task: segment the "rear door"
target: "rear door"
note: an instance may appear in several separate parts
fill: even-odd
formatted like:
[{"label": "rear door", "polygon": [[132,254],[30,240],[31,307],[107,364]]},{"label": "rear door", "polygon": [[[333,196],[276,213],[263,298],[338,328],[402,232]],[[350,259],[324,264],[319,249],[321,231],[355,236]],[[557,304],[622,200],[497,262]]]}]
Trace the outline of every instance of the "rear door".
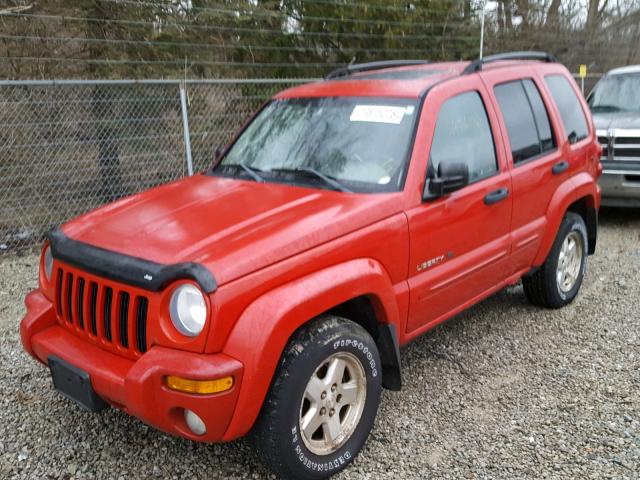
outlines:
[{"label": "rear door", "polygon": [[587,105],[574,80],[569,76],[564,67],[560,67],[563,71],[544,72],[544,84],[547,90],[560,119],[559,126],[560,133],[565,152],[564,156],[569,164],[569,174],[574,175],[581,171],[587,171],[591,166],[599,161],[599,149],[596,139],[593,125]]},{"label": "rear door", "polygon": [[427,143],[413,148],[423,148],[429,153],[429,163],[426,174],[427,185],[441,162],[462,162],[469,166],[471,184],[451,194],[434,200],[428,200],[407,211],[410,240],[410,253],[409,278],[410,302],[407,332],[420,333],[461,310],[486,293],[499,287],[504,279],[509,253],[509,229],[511,217],[511,180],[504,161],[503,146],[499,137],[494,134],[498,131],[495,113],[487,101],[486,91],[477,74],[435,88],[428,94],[422,119],[428,124]]},{"label": "rear door", "polygon": [[531,67],[525,67],[516,70],[508,69],[487,70],[482,75],[498,114],[501,133],[506,143],[508,164],[511,171],[513,190],[513,203],[510,273],[515,273],[530,267],[540,246],[547,223],[546,215],[552,196],[562,182],[568,177],[570,166],[566,149],[559,148],[562,131],[542,81]]}]

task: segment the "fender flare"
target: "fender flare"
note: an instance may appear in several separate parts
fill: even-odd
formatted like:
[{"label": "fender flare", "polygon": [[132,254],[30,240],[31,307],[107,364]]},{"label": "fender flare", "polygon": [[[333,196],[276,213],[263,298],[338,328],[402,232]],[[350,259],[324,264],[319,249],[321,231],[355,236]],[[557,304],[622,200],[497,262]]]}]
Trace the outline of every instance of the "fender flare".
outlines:
[{"label": "fender flare", "polygon": [[552,247],[564,215],[572,204],[579,199],[587,197],[589,206],[597,210],[598,205],[596,201],[597,197],[596,183],[593,177],[585,172],[581,173],[564,181],[555,192],[549,204],[547,211],[547,226],[537,255],[533,263],[536,267],[542,265],[546,259]]},{"label": "fender flare", "polygon": [[240,316],[225,345],[223,352],[244,364],[244,372],[237,403],[229,426],[223,438],[225,442],[247,434],[257,418],[283,351],[292,334],[301,326],[322,313],[342,303],[359,296],[370,296],[380,323],[399,325],[399,311],[393,291],[393,285],[384,267],[375,260],[366,258],[348,261],[319,271],[272,290],[251,303]]}]

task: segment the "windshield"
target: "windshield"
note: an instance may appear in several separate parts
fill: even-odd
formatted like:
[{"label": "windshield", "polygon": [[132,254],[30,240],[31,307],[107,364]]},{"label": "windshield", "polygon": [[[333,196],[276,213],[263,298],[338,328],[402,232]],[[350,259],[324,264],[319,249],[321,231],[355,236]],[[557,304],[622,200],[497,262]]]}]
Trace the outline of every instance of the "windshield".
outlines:
[{"label": "windshield", "polygon": [[384,192],[400,190],[403,185],[417,110],[417,100],[356,97],[330,97],[274,100],[263,109],[240,135],[211,173],[259,181],[280,182],[346,191],[367,192]]},{"label": "windshield", "polygon": [[640,71],[639,73],[621,74],[606,76],[597,84],[588,101],[590,107],[593,112],[608,112],[625,111],[640,112]]}]

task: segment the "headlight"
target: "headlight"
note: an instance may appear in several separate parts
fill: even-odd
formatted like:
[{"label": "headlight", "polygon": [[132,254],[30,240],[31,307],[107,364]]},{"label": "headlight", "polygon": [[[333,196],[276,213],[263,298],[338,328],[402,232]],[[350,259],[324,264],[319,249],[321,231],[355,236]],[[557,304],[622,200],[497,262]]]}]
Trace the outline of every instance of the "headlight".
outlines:
[{"label": "headlight", "polygon": [[45,246],[44,259],[44,269],[45,275],[47,282],[50,282],[51,280],[53,265],[53,259],[50,245]]},{"label": "headlight", "polygon": [[175,289],[171,297],[170,304],[170,313],[171,319],[174,325],[179,332],[187,336],[196,336],[203,330],[207,315],[207,309],[204,297],[200,290],[192,284],[184,284]]}]

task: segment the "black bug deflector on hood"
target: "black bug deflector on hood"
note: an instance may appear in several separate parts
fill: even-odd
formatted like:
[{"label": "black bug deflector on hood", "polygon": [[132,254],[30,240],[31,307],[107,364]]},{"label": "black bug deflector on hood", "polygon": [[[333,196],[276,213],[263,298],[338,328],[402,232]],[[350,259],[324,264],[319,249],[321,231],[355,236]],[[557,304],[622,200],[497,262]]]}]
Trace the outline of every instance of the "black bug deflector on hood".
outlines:
[{"label": "black bug deflector on hood", "polygon": [[59,260],[98,276],[142,288],[151,291],[160,291],[172,281],[180,279],[193,279],[207,293],[213,293],[217,288],[217,283],[211,272],[201,264],[192,262],[179,263],[166,265],[108,250],[69,238],[60,228],[56,228],[48,234],[53,257]]}]

